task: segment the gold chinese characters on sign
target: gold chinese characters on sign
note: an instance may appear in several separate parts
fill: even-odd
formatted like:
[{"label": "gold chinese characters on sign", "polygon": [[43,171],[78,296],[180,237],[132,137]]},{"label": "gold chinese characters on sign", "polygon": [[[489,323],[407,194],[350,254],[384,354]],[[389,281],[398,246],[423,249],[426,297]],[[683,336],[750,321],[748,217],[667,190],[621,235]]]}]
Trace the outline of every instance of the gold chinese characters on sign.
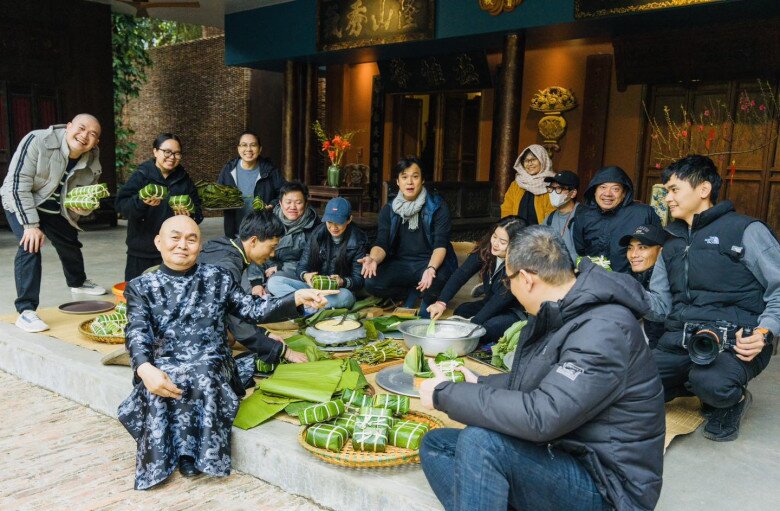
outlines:
[{"label": "gold chinese characters on sign", "polygon": [[318,50],[326,51],[420,40],[432,39],[434,35],[435,7],[435,0],[318,0]]},{"label": "gold chinese characters on sign", "polygon": [[558,143],[565,133],[567,124],[561,113],[572,109],[577,106],[576,98],[571,90],[558,86],[551,86],[534,94],[531,101],[531,109],[545,114],[538,122],[538,132],[543,138],[543,143],[551,157],[554,151],[559,151],[560,147]]},{"label": "gold chinese characters on sign", "polygon": [[479,5],[482,10],[486,11],[490,14],[496,16],[504,12],[509,12],[515,9],[524,0],[479,0]]}]

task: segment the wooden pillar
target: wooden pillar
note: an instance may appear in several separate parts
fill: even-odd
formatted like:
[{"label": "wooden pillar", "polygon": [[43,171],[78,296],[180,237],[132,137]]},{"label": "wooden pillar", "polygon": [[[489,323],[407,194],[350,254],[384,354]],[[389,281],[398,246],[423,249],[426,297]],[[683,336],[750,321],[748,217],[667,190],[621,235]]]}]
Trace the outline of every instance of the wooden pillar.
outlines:
[{"label": "wooden pillar", "polygon": [[611,54],[596,54],[587,56],[585,76],[585,83],[582,107],[582,123],[577,172],[580,179],[579,195],[583,194],[596,171],[602,167],[606,133],[611,80],[612,64],[613,59]]},{"label": "wooden pillar", "polygon": [[303,170],[304,182],[309,185],[317,184],[317,165],[318,161],[319,145],[312,129],[313,124],[317,118],[318,87],[317,78],[317,66],[311,63],[307,63],[305,68],[304,75],[304,85],[303,124],[301,131],[303,139]]},{"label": "wooden pillar", "polygon": [[283,113],[282,118],[282,157],[281,166],[284,177],[287,181],[297,179],[298,155],[296,150],[297,120],[296,98],[298,97],[299,85],[297,67],[295,63],[287,60],[285,69],[284,78]]},{"label": "wooden pillar", "polygon": [[502,62],[497,91],[493,130],[492,150],[493,158],[491,174],[494,183],[493,196],[495,201],[499,204],[503,201],[504,195],[514,177],[513,165],[518,153],[523,66],[524,62],[525,39],[519,34],[510,34],[505,37]]}]

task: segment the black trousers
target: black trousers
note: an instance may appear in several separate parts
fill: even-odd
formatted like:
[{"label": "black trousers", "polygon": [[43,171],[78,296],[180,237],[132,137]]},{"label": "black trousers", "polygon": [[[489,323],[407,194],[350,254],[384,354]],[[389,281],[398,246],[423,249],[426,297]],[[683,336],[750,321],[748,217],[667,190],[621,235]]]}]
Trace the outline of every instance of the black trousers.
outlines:
[{"label": "black trousers", "polygon": [[[510,310],[506,310],[486,320],[482,325],[486,330],[486,334],[480,339],[480,343],[485,344],[496,342],[510,326],[521,319],[518,315]],[[473,317],[481,311],[485,304],[485,300],[468,302],[459,305],[455,310],[453,314],[464,317]]]},{"label": "black trousers", "polygon": [[[81,250],[82,246],[78,239],[78,231],[61,214],[49,214],[40,212],[39,217],[39,226],[56,251],[61,262],[67,285],[73,288],[81,287],[86,279],[83,257]],[[16,310],[20,313],[26,310],[36,310],[39,304],[42,269],[41,262],[42,258],[40,250],[36,253],[29,253],[19,246],[14,261],[14,272],[17,295],[15,302]],[[22,239],[24,229],[15,214],[6,210],[5,215],[18,241]]]},{"label": "black trousers", "polygon": [[691,362],[687,351],[660,346],[652,351],[663,383],[666,401],[682,396],[697,395],[705,404],[718,408],[724,408],[732,406],[740,401],[749,381],[761,373],[768,364],[774,347],[770,343],[755,357],[749,362],[742,361],[731,351],[721,352],[712,364],[705,366],[696,365]]},{"label": "black trousers", "polygon": [[128,254],[127,257],[125,272],[125,281],[129,282],[131,280],[141,275],[146,270],[151,267],[162,264],[162,259],[160,256],[152,258],[141,257],[133,256]]},{"label": "black trousers", "polygon": [[[369,294],[383,298],[391,298],[395,300],[406,300],[412,297],[416,297],[416,288],[430,260],[412,261],[401,259],[384,260],[378,267],[376,276],[365,281],[365,289]],[[430,288],[422,293],[422,303],[420,307],[420,316],[429,317],[426,310],[428,306],[436,301],[441,291],[452,273],[440,268]],[[405,305],[411,308],[410,302]]]}]

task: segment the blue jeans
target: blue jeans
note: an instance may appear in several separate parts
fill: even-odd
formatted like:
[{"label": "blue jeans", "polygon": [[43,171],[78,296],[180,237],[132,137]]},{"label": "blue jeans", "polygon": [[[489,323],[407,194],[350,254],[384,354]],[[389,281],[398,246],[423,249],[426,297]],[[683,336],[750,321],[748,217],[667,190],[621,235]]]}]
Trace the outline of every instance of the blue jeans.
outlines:
[{"label": "blue jeans", "polygon": [[611,509],[596,487],[587,470],[571,455],[563,451],[536,444],[483,428],[470,426],[462,430],[448,428],[432,430],[424,436],[420,451],[422,468],[434,492],[446,510],[505,510],[510,504],[514,509],[540,511],[549,510],[586,511]]},{"label": "blue jeans", "polygon": [[[309,285],[300,280],[283,276],[273,275],[269,278],[266,286],[269,293],[276,297],[281,297],[300,289],[310,289]],[[345,288],[340,288],[337,294],[326,296],[328,303],[327,308],[350,308],[354,305],[356,300],[351,291]]]}]

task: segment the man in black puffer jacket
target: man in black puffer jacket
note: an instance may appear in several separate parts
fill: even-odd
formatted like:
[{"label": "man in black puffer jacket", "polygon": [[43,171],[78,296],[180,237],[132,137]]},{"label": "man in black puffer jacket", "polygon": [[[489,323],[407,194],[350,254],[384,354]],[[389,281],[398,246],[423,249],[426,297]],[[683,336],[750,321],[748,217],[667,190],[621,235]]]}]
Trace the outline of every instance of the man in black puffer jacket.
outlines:
[{"label": "man in black puffer jacket", "polygon": [[630,266],[626,257],[626,248],[618,243],[622,237],[631,233],[640,225],[653,225],[661,227],[660,218],[650,206],[634,201],[633,183],[622,168],[615,166],[601,168],[592,179],[584,195],[584,204],[578,209],[573,228],[574,245],[579,256],[603,256],[609,259],[613,270],[622,273],[630,273]]},{"label": "man in black puffer jacket", "polygon": [[640,284],[630,276],[605,271],[586,259],[582,262],[576,279],[571,259],[560,237],[548,226],[530,226],[511,241],[506,264],[510,289],[532,317],[522,332],[511,373],[478,378],[465,368],[466,383],[451,383],[431,364],[437,375],[420,386],[421,404],[444,411],[453,419],[468,425],[464,430],[438,428],[425,435],[421,449],[422,467],[432,488],[447,510],[506,509],[509,503],[516,509],[549,510],[652,510],[661,491],[665,427],[663,391],[658,372],[636,317],[650,310]]}]

